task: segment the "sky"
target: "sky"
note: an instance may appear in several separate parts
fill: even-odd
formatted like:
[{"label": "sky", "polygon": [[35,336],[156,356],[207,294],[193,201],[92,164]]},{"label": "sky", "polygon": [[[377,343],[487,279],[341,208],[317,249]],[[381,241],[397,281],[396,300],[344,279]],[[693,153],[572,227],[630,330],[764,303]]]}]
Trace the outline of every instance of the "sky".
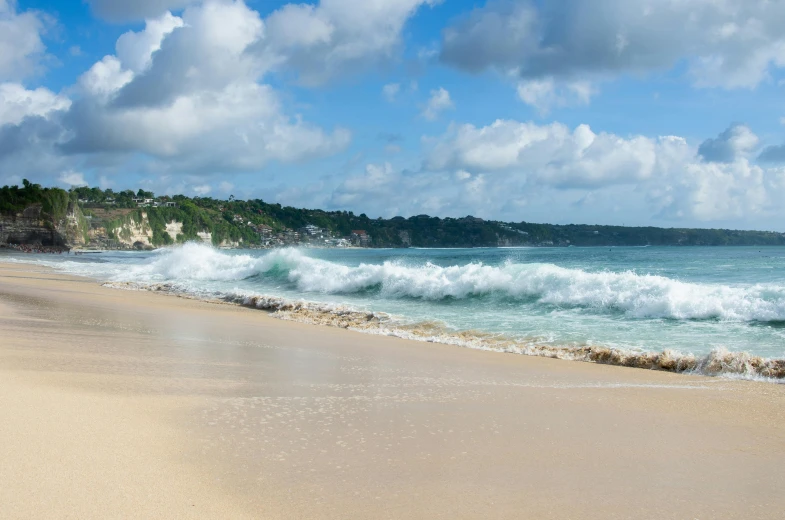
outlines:
[{"label": "sky", "polygon": [[80,185],[226,198],[257,198],[292,206],[363,212],[374,218],[423,214],[532,222],[707,227],[785,231],[785,0],[354,0],[290,3],[272,0],[0,0],[0,185],[21,184],[22,179],[67,188]]}]

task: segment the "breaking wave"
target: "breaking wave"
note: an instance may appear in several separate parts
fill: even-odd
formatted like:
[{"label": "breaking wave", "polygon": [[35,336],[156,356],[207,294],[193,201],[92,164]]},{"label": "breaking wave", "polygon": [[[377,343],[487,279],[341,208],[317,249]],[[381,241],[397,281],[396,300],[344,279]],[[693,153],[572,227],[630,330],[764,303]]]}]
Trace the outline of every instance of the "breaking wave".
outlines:
[{"label": "breaking wave", "polygon": [[222,281],[242,280],[252,277],[273,277],[302,293],[345,294],[376,292],[384,299],[410,298],[431,301],[474,298],[497,298],[556,307],[572,307],[600,313],[620,313],[628,317],[685,320],[711,319],[754,322],[785,322],[785,286],[772,284],[736,286],[684,282],[666,277],[632,272],[594,272],[560,267],[552,264],[507,262],[499,266],[472,263],[445,267],[432,264],[413,265],[392,261],[376,264],[349,266],[309,257],[297,249],[275,250],[261,257],[227,254],[203,245],[188,244],[168,251],[147,264],[132,268],[118,276],[116,280],[141,282]]}]

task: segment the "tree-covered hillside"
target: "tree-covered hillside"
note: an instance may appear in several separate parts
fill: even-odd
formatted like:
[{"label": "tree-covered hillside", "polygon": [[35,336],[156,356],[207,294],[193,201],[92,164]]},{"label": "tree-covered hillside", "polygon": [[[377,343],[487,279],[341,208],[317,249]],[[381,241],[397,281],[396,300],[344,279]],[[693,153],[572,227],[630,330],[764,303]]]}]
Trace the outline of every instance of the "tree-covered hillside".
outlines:
[{"label": "tree-covered hillside", "polygon": [[41,215],[55,221],[65,218],[71,196],[67,191],[57,188],[43,188],[39,185],[31,183],[25,178],[22,187],[14,186],[3,186],[0,190],[0,214],[13,215],[21,213],[27,208],[34,205],[41,205]]},{"label": "tree-covered hillside", "polygon": [[[424,215],[386,219],[357,215],[350,211],[330,211],[294,208],[258,200],[222,200],[205,197],[190,198],[181,195],[155,198],[154,194],[143,190],[117,192],[86,187],[71,189],[71,197],[78,199],[87,213],[125,207],[124,215],[102,223],[110,234],[132,218],[139,222],[143,212],[147,217],[153,236],[152,243],[157,246],[197,239],[199,233],[210,232],[215,245],[227,241],[253,247],[265,244],[265,236],[288,233],[289,237],[308,225],[317,227],[330,237],[348,237],[358,230],[370,236],[367,245],[374,247],[459,247],[532,246],[733,245],[785,245],[785,234],[772,232],[717,229],[695,229],[578,225],[560,225],[489,221],[469,216],[461,218],[441,218]],[[32,200],[45,201],[51,211],[64,211],[69,196],[61,190],[41,188],[27,183],[24,188],[4,187],[0,193],[0,208],[17,208]],[[173,221],[183,223],[181,232],[174,239],[166,230],[166,225]]]}]

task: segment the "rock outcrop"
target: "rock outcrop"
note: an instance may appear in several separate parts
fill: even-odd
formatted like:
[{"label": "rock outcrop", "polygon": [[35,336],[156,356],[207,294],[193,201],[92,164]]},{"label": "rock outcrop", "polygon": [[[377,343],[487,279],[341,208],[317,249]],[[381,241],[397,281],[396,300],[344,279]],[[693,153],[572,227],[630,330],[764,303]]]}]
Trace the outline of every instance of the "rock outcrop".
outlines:
[{"label": "rock outcrop", "polygon": [[114,230],[114,233],[121,244],[138,249],[152,247],[152,240],[153,232],[148,219],[147,213],[141,213],[141,219],[139,220],[133,215],[129,216],[123,224]]},{"label": "rock outcrop", "polygon": [[32,204],[17,214],[0,214],[0,245],[25,245],[69,248],[85,245],[88,239],[88,224],[77,204],[71,203],[64,218],[54,221],[48,216],[43,213],[41,204]]}]

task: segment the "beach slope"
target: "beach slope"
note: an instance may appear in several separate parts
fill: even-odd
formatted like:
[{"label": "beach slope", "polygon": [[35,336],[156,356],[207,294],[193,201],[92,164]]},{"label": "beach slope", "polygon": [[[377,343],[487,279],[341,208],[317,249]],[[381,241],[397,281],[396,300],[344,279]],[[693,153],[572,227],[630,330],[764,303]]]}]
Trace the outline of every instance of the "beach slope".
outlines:
[{"label": "beach slope", "polygon": [[23,264],[0,264],[0,518],[354,518],[723,519],[779,519],[785,509],[785,385],[720,379],[478,351],[276,320],[262,311],[151,293],[108,289],[93,281]]}]

